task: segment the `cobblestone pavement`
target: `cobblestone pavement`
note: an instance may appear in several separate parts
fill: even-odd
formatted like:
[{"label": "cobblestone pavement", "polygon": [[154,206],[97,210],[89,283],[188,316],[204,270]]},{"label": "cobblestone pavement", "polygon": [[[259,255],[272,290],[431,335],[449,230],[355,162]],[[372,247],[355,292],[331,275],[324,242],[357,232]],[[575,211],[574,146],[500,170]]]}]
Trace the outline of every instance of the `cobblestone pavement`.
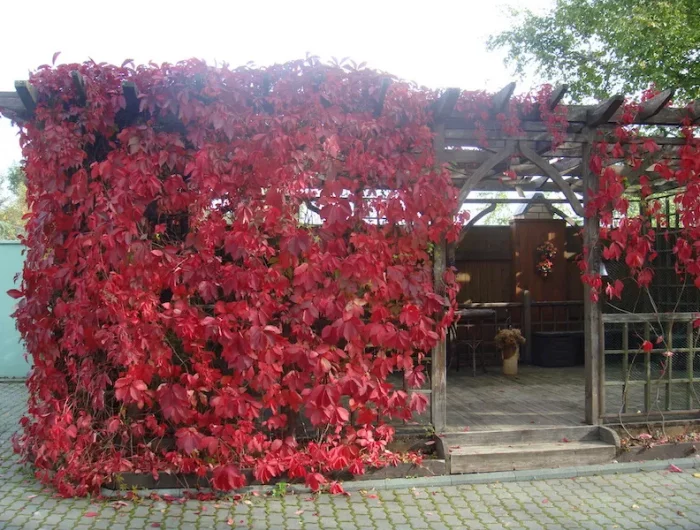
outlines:
[{"label": "cobblestone pavement", "polygon": [[154,528],[175,529],[258,529],[279,528],[307,530],[334,529],[350,530],[375,528],[388,529],[579,529],[700,529],[700,480],[691,473],[653,472],[512,483],[360,492],[348,496],[310,495],[306,494],[277,497],[248,495],[236,502],[229,499],[206,502],[191,500],[176,502],[149,500],[121,502],[55,498],[51,490],[39,485],[28,470],[19,464],[11,449],[9,439],[24,408],[26,393],[22,384],[0,384],[0,529],[108,529],[113,530]]}]

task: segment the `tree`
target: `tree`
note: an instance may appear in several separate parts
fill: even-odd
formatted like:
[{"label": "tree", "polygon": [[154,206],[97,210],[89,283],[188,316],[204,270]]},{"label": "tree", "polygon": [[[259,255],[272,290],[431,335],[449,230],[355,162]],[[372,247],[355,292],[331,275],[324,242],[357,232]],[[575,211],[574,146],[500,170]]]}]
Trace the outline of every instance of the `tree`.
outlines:
[{"label": "tree", "polygon": [[558,0],[553,10],[545,15],[537,15],[528,10],[520,12],[513,10],[512,15],[520,23],[488,40],[489,49],[505,48],[507,52],[506,63],[514,65],[517,73],[522,75],[529,66],[535,66],[538,73],[548,81],[569,83],[570,95],[575,99],[590,97],[601,99],[616,93],[635,93],[654,85],[659,88],[677,88],[676,98],[680,101],[688,101],[700,97],[700,0]]},{"label": "tree", "polygon": [[25,173],[20,165],[14,165],[8,170],[7,175],[0,175],[0,188],[7,188],[8,192],[2,197],[0,197],[0,240],[12,240],[17,239],[18,234],[23,233],[25,223],[23,217],[27,211],[26,198]]}]

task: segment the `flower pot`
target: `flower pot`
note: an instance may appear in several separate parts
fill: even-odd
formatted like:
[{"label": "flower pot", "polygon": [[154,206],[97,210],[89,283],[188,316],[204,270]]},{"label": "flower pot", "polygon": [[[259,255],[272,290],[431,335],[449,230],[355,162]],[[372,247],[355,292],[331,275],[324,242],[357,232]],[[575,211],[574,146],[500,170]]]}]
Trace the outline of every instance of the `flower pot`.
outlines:
[{"label": "flower pot", "polygon": [[506,349],[502,350],[503,366],[502,370],[504,375],[517,375],[518,371],[519,349],[517,345]]}]

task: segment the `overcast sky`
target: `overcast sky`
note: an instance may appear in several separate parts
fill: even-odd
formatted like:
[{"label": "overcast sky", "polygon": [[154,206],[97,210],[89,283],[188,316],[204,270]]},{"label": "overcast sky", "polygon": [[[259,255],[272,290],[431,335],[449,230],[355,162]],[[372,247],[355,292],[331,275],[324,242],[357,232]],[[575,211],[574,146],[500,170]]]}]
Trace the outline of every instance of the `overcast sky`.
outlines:
[{"label": "overcast sky", "polygon": [[[234,67],[250,61],[264,65],[302,58],[309,52],[322,58],[345,57],[433,88],[450,87],[497,90],[513,79],[502,63],[502,54],[486,52],[486,37],[507,27],[509,23],[505,6],[526,7],[538,12],[551,6],[555,0],[386,0],[318,1],[308,0],[282,1],[187,1],[123,0],[111,2],[67,0],[57,1],[34,0],[30,3],[3,2],[3,23],[0,32],[0,91],[13,89],[14,80],[27,78],[28,72],[40,65],[50,63],[54,52],[61,52],[57,62],[81,62],[89,58],[119,64],[128,58],[138,62],[172,62],[193,57],[204,59],[208,62],[225,61]],[[15,130],[7,119],[0,119],[0,173],[21,157]]]}]

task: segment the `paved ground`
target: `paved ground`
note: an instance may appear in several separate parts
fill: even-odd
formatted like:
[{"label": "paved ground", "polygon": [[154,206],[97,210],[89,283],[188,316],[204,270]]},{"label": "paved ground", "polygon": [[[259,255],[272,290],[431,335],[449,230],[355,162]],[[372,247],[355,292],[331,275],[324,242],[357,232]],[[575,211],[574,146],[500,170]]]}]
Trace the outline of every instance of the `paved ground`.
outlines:
[{"label": "paved ground", "polygon": [[78,500],[54,498],[51,490],[43,489],[26,469],[18,464],[9,444],[9,439],[24,408],[25,391],[21,384],[0,384],[0,529],[108,529],[112,530],[153,528],[176,529],[269,529],[281,528],[311,530],[336,528],[347,530],[376,528],[387,529],[498,529],[502,528],[543,529],[700,529],[700,480],[691,473],[650,472],[625,475],[498,484],[354,493],[348,497],[289,495],[281,498],[250,495],[238,500],[167,502],[155,500],[128,502]]}]

